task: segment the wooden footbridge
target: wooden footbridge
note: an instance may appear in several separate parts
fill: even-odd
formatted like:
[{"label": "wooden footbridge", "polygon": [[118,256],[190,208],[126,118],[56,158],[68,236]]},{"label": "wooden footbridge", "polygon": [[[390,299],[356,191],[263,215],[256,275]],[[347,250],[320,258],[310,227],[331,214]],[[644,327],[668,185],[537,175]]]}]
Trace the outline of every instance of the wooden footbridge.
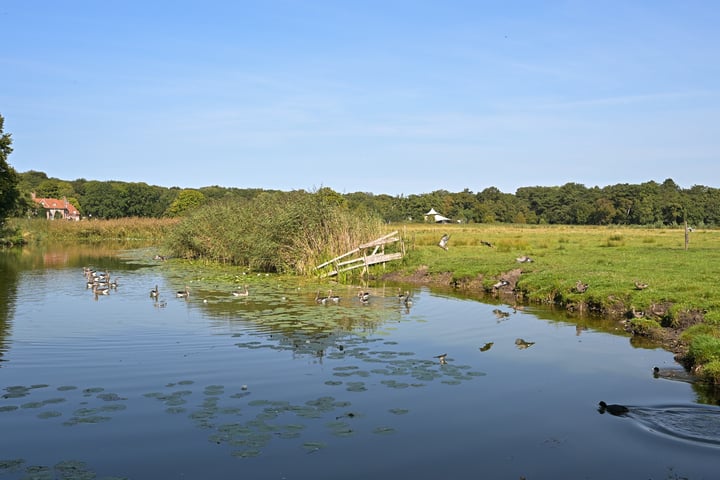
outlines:
[{"label": "wooden footbridge", "polygon": [[[398,234],[398,230],[367,243],[359,245],[358,247],[344,254],[315,267],[322,277],[334,276],[340,273],[359,268],[363,268],[362,274],[366,274],[371,265],[379,264],[394,260],[403,259],[405,252],[404,245]],[[400,251],[391,253],[385,253],[385,246],[396,242],[400,242]],[[346,258],[354,255],[353,258],[348,259]]]}]

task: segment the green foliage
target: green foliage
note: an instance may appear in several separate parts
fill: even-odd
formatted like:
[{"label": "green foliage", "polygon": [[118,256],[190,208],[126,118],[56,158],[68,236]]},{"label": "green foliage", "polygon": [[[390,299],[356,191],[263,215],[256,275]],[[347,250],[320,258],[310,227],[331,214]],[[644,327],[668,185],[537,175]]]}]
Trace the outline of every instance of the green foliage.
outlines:
[{"label": "green foliage", "polygon": [[379,235],[381,224],[376,217],[351,212],[337,201],[339,197],[324,190],[314,194],[300,191],[263,193],[248,202],[226,199],[204,205],[191,212],[173,230],[168,239],[168,246],[174,255],[191,259],[202,259],[244,266],[253,270],[305,274],[311,273],[315,266]]},{"label": "green foliage", "polygon": [[175,199],[166,210],[165,215],[169,217],[179,217],[201,206],[205,201],[205,197],[203,193],[197,190],[189,189],[181,190]]},{"label": "green foliage", "polygon": [[17,173],[7,162],[8,157],[13,150],[11,146],[12,143],[11,134],[4,133],[4,118],[0,114],[0,225],[1,227],[5,220],[15,209],[20,195],[18,188],[19,179]]},{"label": "green foliage", "polygon": [[705,334],[698,334],[693,337],[690,343],[688,353],[688,358],[695,364],[706,364],[710,362],[720,362],[720,340],[717,336]]}]

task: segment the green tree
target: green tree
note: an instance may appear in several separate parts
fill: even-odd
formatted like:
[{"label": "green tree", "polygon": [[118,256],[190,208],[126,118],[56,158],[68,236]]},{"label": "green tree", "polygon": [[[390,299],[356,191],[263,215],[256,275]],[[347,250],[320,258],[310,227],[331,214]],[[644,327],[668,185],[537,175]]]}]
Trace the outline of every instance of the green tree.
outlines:
[{"label": "green tree", "polygon": [[186,189],[180,191],[175,199],[166,210],[165,215],[171,217],[175,217],[182,216],[192,210],[202,205],[205,201],[205,196],[200,191],[191,189]]},{"label": "green tree", "polygon": [[11,135],[3,133],[4,119],[0,114],[0,222],[4,222],[10,213],[14,211],[20,196],[18,188],[19,178],[15,170],[7,162],[7,158],[13,150],[11,146],[12,142]]}]

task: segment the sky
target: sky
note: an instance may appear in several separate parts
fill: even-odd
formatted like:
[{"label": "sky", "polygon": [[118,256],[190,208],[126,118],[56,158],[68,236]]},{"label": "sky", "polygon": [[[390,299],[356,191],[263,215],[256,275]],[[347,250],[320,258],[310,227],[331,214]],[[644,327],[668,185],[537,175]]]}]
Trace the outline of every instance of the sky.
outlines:
[{"label": "sky", "polygon": [[572,182],[591,187],[672,179],[681,187],[720,186],[720,2],[713,0],[586,0],[509,1],[459,0],[171,0],[2,0],[0,10],[0,113],[5,119],[4,132],[12,134],[14,151],[7,160],[18,171],[40,170],[53,178],[137,182],[168,187],[197,188],[208,186],[313,191],[326,186],[340,193],[364,192],[396,196],[428,193],[438,190],[479,192],[493,186],[508,194],[526,186],[557,186]]}]

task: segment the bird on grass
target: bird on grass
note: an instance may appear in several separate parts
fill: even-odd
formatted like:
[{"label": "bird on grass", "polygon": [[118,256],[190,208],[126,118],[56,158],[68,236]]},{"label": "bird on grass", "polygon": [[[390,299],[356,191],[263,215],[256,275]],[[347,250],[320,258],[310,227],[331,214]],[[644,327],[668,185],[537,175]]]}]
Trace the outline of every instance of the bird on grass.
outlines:
[{"label": "bird on grass", "polygon": [[189,287],[185,285],[185,289],[180,291],[177,291],[176,293],[176,297],[179,298],[188,298],[189,296]]},{"label": "bird on grass", "polygon": [[492,286],[494,290],[495,289],[499,289],[506,286],[510,285],[510,282],[506,280],[500,280]]},{"label": "bird on grass", "polygon": [[448,244],[450,237],[450,235],[446,234],[444,234],[441,238],[438,244],[439,247],[442,248],[447,251],[448,249]]},{"label": "bird on grass", "polygon": [[578,293],[585,293],[587,290],[589,286],[587,283],[583,283],[582,281],[578,280],[575,286],[575,291]]},{"label": "bird on grass", "polygon": [[600,401],[598,411],[602,414],[606,412],[616,416],[624,416],[629,412],[629,408],[623,405],[615,404],[607,404],[603,401]]},{"label": "bird on grass", "polygon": [[533,262],[533,259],[525,255],[519,257],[517,257],[516,260],[519,263],[529,263]]},{"label": "bird on grass", "polygon": [[636,281],[634,282],[636,290],[643,290],[647,288],[648,286],[648,284],[643,282]]}]

